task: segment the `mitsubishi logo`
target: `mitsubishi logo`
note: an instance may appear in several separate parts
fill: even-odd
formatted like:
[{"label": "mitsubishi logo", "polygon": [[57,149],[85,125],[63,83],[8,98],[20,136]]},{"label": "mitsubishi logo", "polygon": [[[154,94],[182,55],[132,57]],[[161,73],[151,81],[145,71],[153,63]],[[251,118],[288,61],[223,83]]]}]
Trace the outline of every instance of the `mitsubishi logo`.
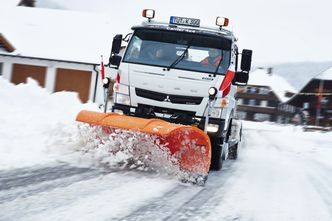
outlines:
[{"label": "mitsubishi logo", "polygon": [[171,102],[170,97],[169,99],[169,95],[167,95],[167,96],[164,100],[164,102]]}]

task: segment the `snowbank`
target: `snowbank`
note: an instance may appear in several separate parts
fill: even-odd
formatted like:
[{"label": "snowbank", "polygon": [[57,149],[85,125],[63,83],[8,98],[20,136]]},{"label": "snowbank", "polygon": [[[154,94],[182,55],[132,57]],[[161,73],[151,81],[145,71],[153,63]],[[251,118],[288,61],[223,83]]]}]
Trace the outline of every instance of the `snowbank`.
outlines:
[{"label": "snowbank", "polygon": [[[2,125],[0,131],[0,169],[6,169],[23,167],[49,163],[57,161],[65,162],[80,166],[115,167],[119,168],[157,171],[166,174],[179,175],[179,169],[177,165],[171,163],[168,149],[154,148],[155,138],[132,132],[122,132],[116,135],[103,133],[100,127],[92,127],[75,121],[77,114],[82,110],[100,111],[95,103],[81,104],[77,93],[71,92],[59,92],[51,94],[41,87],[32,79],[28,79],[26,84],[20,84],[16,86],[10,83],[4,78],[0,77],[0,124]],[[181,173],[180,176],[188,176]],[[143,136],[143,140],[139,138]],[[146,153],[150,153],[149,157]]]},{"label": "snowbank", "polygon": [[72,131],[76,130],[75,123],[75,117],[81,109],[92,109],[97,108],[92,104],[82,104],[79,99],[77,93],[69,92],[62,92],[50,94],[44,89],[39,86],[36,81],[29,79],[26,84],[20,84],[16,86],[10,83],[5,79],[0,77],[0,145],[0,169],[21,167],[54,161],[55,159],[47,148],[49,143],[52,139],[52,134],[55,128],[59,128],[59,125],[63,125],[72,126]]}]

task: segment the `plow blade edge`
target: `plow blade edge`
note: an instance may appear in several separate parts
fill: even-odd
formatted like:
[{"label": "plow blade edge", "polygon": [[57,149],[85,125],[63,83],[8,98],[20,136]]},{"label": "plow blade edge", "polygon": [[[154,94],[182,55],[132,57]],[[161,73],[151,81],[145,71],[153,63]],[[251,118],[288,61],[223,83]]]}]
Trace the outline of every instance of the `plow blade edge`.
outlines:
[{"label": "plow blade edge", "polygon": [[181,170],[192,173],[197,174],[207,175],[209,170],[211,157],[211,146],[209,137],[201,130],[195,127],[171,123],[158,119],[147,119],[123,115],[115,113],[103,113],[88,111],[81,111],[77,116],[76,121],[87,123],[91,125],[101,126],[107,128],[118,129],[143,133],[157,136],[163,145],[169,150],[170,154],[177,159]]}]

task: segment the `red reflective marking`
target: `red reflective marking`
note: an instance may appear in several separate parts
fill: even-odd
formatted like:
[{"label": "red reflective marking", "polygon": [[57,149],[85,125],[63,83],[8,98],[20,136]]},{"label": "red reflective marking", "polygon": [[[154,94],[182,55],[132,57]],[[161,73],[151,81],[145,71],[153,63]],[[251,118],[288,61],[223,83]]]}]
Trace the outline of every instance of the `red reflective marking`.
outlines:
[{"label": "red reflective marking", "polygon": [[230,87],[233,79],[234,79],[235,75],[235,72],[230,70],[228,70],[220,86],[219,91],[222,91],[222,97],[223,97],[227,96],[230,91]]}]

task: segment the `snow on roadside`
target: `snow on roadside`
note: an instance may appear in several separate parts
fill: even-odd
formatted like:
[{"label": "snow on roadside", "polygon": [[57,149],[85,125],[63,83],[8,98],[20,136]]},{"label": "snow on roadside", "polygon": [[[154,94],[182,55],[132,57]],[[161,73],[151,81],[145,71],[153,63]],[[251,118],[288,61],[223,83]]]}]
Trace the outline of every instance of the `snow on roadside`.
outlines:
[{"label": "snow on roadside", "polygon": [[[76,93],[68,92],[62,92],[50,94],[33,80],[29,79],[26,84],[13,85],[1,77],[0,78],[0,170],[12,169],[30,166],[44,167],[48,165],[58,165],[54,161],[64,161],[79,166],[87,166],[82,161],[93,161],[106,156],[101,151],[84,157],[82,152],[76,149],[81,141],[78,135],[78,129],[75,117],[81,109],[98,110],[95,104],[82,104]],[[160,178],[159,174],[153,173],[124,171],[103,173],[98,177],[77,182],[70,185],[56,188],[24,197],[19,197],[15,200],[2,203],[1,211],[7,211],[0,215],[5,220],[11,219],[20,220],[42,220],[46,217],[50,220],[59,220],[59,218],[66,220],[78,219],[83,220],[97,220],[101,217],[109,218],[122,216],[132,210],[144,205],[148,199],[161,196],[170,189],[178,185],[178,180]],[[4,194],[11,194],[15,189],[4,190]],[[28,192],[29,188],[34,188],[34,185],[21,187]],[[59,178],[58,182],[69,180],[71,177]],[[48,181],[37,184],[43,187],[48,185]]]},{"label": "snow on roadside", "polygon": [[[83,109],[87,110],[100,111],[95,103],[81,104],[77,93],[71,92],[65,92],[49,93],[43,88],[41,88],[35,80],[29,78],[25,84],[15,85],[0,77],[0,124],[2,125],[0,129],[0,170],[5,169],[9,169],[49,163],[56,161],[66,162],[76,166],[119,167],[128,169],[151,170],[167,175],[179,175],[178,167],[169,161],[169,153],[158,148],[152,147],[155,140],[152,136],[149,143],[145,135],[141,141],[133,138],[143,136],[136,133],[132,132],[125,136],[116,136],[117,139],[109,139],[112,135],[103,135],[101,130],[97,131],[92,127],[84,125],[75,121],[77,114]],[[133,157],[132,149],[137,149],[135,146],[142,151],[147,150],[138,157]],[[108,140],[101,140],[95,138],[105,136]],[[119,151],[113,151],[117,148],[116,144],[123,148]],[[152,156],[142,155],[146,152],[150,152]],[[146,140],[145,145],[143,144],[142,140]]]},{"label": "snow on roadside", "polygon": [[332,133],[316,132],[303,132],[300,127],[296,127],[289,125],[279,125],[267,122],[261,123],[244,121],[244,147],[240,153],[239,158],[236,162],[236,169],[225,185],[228,187],[220,201],[220,205],[215,208],[214,213],[204,219],[207,220],[256,220],[254,221],[275,220],[322,220],[327,221],[331,220],[331,193],[330,189],[332,180],[329,178],[332,167],[331,159],[332,155]]},{"label": "snow on roadside", "polygon": [[248,131],[255,130],[260,130],[275,133],[267,133],[266,135],[270,140],[279,145],[282,145],[286,151],[296,152],[300,155],[312,155],[309,157],[313,157],[317,160],[332,167],[332,162],[330,157],[332,156],[332,132],[323,132],[319,131],[311,132],[304,132],[301,126],[287,125],[280,125],[275,123],[267,122],[257,122],[243,121],[243,128]]},{"label": "snow on roadside", "polygon": [[46,147],[50,139],[51,132],[60,125],[67,125],[74,130],[75,118],[78,112],[82,109],[90,109],[97,108],[92,104],[82,104],[79,99],[77,93],[69,92],[62,92],[50,94],[44,89],[39,86],[35,80],[28,79],[26,84],[13,85],[0,76],[0,143],[0,169],[5,169],[22,167],[45,163],[54,161],[55,159]]}]

